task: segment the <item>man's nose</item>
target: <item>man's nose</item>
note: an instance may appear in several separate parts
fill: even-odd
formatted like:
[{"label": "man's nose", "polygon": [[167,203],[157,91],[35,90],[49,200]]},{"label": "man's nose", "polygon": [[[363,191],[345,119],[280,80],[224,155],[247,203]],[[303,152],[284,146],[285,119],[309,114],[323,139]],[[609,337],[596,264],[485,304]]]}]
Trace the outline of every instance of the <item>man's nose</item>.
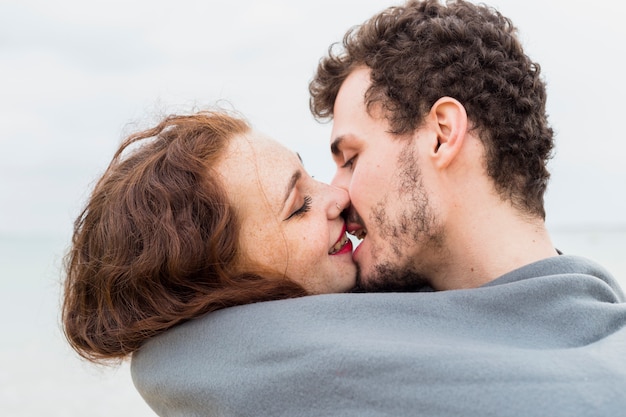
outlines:
[{"label": "man's nose", "polygon": [[337,170],[331,182],[331,185],[343,189],[347,191],[349,190],[349,175],[346,173],[341,172],[341,170]]}]

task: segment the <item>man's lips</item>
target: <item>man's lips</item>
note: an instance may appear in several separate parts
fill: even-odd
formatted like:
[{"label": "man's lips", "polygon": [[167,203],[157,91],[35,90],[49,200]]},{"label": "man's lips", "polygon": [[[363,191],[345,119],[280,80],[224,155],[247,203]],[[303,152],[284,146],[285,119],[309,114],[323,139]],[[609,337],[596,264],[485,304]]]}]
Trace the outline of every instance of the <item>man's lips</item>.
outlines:
[{"label": "man's lips", "polygon": [[344,254],[342,253],[352,252],[352,243],[348,237],[346,233],[346,225],[344,224],[340,235],[336,242],[330,250],[329,253],[331,255]]},{"label": "man's lips", "polygon": [[357,223],[349,223],[347,226],[347,232],[355,237],[360,240],[363,240],[367,234],[367,231],[361,224]]},{"label": "man's lips", "polygon": [[351,207],[348,212],[346,217],[347,217],[346,221],[347,225],[347,232],[355,237],[360,240],[364,239],[367,233],[367,229],[364,227],[363,222],[359,214]]}]

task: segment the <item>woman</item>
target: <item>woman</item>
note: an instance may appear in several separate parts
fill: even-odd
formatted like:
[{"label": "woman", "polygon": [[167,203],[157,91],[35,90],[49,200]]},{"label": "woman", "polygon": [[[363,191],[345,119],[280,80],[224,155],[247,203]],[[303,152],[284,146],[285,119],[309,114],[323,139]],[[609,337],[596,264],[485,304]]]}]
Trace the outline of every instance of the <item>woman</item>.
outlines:
[{"label": "woman", "polygon": [[121,144],[108,168],[98,182],[75,224],[71,250],[66,259],[66,276],[62,316],[65,333],[71,345],[80,355],[94,362],[126,358],[150,339],[181,323],[222,308],[256,302],[297,297],[312,294],[347,291],[355,285],[356,268],[351,258],[352,246],[346,235],[345,223],[340,214],[349,203],[347,192],[314,180],[305,171],[297,155],[255,131],[242,119],[221,111],[206,111],[195,114],[167,117],[155,127],[132,135]]}]

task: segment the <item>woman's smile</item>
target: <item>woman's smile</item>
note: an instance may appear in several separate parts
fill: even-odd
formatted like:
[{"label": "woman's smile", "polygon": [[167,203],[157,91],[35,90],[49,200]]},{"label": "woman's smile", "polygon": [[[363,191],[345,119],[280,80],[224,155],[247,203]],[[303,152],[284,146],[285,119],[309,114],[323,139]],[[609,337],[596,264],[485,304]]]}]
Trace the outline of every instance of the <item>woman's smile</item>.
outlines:
[{"label": "woman's smile", "polygon": [[347,253],[352,251],[352,243],[348,237],[346,233],[346,225],[344,224],[339,238],[329,252],[330,255],[335,255]]}]

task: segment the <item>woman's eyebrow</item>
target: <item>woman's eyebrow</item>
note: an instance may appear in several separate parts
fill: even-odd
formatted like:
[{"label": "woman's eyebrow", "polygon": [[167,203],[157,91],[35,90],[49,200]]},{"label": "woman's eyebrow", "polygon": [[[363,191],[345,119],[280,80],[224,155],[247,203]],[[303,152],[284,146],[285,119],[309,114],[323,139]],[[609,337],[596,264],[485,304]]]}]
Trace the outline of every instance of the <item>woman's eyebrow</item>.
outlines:
[{"label": "woman's eyebrow", "polygon": [[283,200],[283,209],[286,203],[286,202],[299,179],[302,177],[302,172],[301,170],[297,170],[297,171],[293,173],[287,186],[285,194]]}]

